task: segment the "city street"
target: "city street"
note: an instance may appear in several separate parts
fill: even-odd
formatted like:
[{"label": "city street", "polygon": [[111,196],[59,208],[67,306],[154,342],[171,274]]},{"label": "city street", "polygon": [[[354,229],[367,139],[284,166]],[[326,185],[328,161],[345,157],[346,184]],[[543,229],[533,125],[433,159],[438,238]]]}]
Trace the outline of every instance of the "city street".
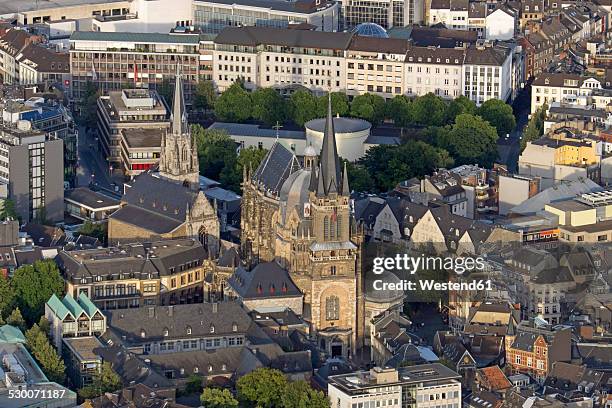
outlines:
[{"label": "city street", "polygon": [[113,183],[120,184],[120,180],[115,180],[110,177],[108,164],[103,156],[103,153],[96,138],[95,132],[87,133],[84,127],[79,126],[79,142],[78,151],[79,159],[77,173],[78,186],[87,186],[93,182],[98,187],[110,193],[114,191]]},{"label": "city street", "polygon": [[520,152],[521,137],[522,132],[528,121],[530,109],[530,94],[531,88],[528,84],[519,94],[513,103],[513,106],[517,124],[515,130],[511,132],[508,138],[502,137],[498,140],[498,146],[499,162],[508,166],[508,169],[513,172],[518,172],[518,160]]}]

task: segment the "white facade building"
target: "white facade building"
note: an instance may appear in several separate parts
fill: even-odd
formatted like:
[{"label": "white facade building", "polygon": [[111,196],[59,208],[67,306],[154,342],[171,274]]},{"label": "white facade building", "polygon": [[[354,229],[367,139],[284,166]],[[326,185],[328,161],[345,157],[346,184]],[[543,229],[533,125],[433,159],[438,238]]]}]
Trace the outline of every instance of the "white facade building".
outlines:
[{"label": "white facade building", "polygon": [[500,7],[488,14],[485,20],[485,38],[488,40],[510,40],[514,38],[515,30],[517,23],[516,17],[512,11],[505,7]]}]

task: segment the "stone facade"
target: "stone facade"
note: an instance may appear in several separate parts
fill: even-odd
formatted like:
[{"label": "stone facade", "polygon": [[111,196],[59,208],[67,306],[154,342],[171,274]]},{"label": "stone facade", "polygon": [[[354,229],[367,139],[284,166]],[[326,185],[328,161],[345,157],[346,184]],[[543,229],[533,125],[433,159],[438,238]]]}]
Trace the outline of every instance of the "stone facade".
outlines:
[{"label": "stone facade", "polygon": [[276,260],[282,267],[288,270],[292,279],[304,294],[304,318],[309,321],[318,337],[320,347],[330,355],[352,355],[362,346],[365,335],[364,304],[361,258],[362,233],[357,229],[349,208],[349,191],[346,167],[342,173],[337,152],[331,109],[328,109],[322,150],[318,158],[314,152],[305,156],[302,165],[294,155],[277,142],[256,171],[247,170],[244,175],[242,217],[242,257],[251,267],[259,262]]}]

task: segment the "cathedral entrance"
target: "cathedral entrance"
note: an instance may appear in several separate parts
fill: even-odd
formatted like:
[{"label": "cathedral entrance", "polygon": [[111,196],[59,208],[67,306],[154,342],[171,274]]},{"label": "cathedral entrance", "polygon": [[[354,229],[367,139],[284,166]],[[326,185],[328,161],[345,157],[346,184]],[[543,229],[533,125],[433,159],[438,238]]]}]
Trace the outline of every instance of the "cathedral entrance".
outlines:
[{"label": "cathedral entrance", "polygon": [[343,354],[342,351],[343,346],[342,343],[333,342],[331,346],[331,354],[332,358],[337,357],[342,357]]}]

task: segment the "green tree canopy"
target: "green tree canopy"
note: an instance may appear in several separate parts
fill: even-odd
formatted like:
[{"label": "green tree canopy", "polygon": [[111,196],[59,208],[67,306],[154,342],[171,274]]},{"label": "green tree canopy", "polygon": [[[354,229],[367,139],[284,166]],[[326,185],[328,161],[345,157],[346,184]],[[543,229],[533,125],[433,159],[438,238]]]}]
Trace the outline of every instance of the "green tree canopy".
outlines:
[{"label": "green tree canopy", "polygon": [[444,124],[446,114],[447,104],[441,97],[437,96],[432,93],[427,94],[416,98],[413,103],[412,108],[413,116],[415,123],[426,126],[440,126]]},{"label": "green tree canopy", "polygon": [[396,126],[406,127],[411,126],[414,120],[413,116],[412,103],[406,96],[402,95],[396,95],[395,97],[387,101],[386,112],[386,116],[393,121]]},{"label": "green tree canopy", "polygon": [[281,406],[282,391],[286,388],[287,381],[282,372],[278,370],[266,368],[260,368],[242,377],[237,381],[236,388],[239,401],[248,406],[252,406],[264,408],[271,408]]},{"label": "green tree canopy", "polygon": [[104,362],[99,372],[94,373],[91,384],[78,390],[78,393],[81,398],[88,399],[95,398],[108,392],[113,392],[122,388],[122,383],[121,379],[113,369],[109,362]]},{"label": "green tree canopy", "polygon": [[249,165],[253,172],[256,170],[268,151],[267,149],[260,149],[253,146],[249,146],[251,147],[241,149],[239,153],[237,163],[237,167],[236,171],[242,176],[243,169],[246,167],[248,169]]},{"label": "green tree canopy", "polygon": [[281,398],[281,404],[282,408],[329,408],[330,406],[329,400],[322,392],[312,389],[309,384],[302,380],[289,383],[286,386]]},{"label": "green tree canopy", "polygon": [[487,168],[491,167],[497,156],[497,142],[498,136],[495,128],[486,121],[480,117],[468,114],[461,114],[456,117],[455,124],[449,129],[439,132],[438,139],[438,145],[448,151],[454,159],[457,165],[476,163]]},{"label": "green tree canopy", "polygon": [[251,93],[252,109],[252,117],[268,125],[274,125],[278,122],[280,124],[284,123],[287,118],[287,108],[285,100],[281,97],[277,91],[271,88],[260,88]]},{"label": "green tree canopy", "polygon": [[532,115],[528,122],[528,123],[523,132],[521,142],[521,152],[526,148],[527,143],[538,139],[543,136],[544,130],[544,122],[546,114],[547,106],[542,106]]},{"label": "green tree canopy", "polygon": [[7,198],[3,200],[0,211],[0,220],[4,220],[9,219],[17,220],[20,218],[16,210],[15,204],[13,200]]},{"label": "green tree canopy", "polygon": [[25,333],[26,343],[27,347],[34,357],[49,380],[54,382],[63,383],[65,378],[65,366],[63,361],[60,357],[55,349],[51,344],[45,332],[36,323]]},{"label": "green tree canopy", "polygon": [[348,175],[349,181],[349,187],[352,191],[363,192],[376,192],[377,188],[375,182],[367,169],[364,165],[357,163],[350,162],[346,161]]},{"label": "green tree canopy", "polygon": [[64,292],[64,282],[58,269],[56,263],[52,260],[44,260],[42,261],[37,261],[33,264],[27,264],[17,268],[11,281],[11,285],[14,291],[17,304],[21,310],[27,322],[31,324],[39,320],[44,311],[44,305],[53,293],[61,297]]},{"label": "green tree canopy", "polygon": [[204,389],[200,397],[200,401],[204,408],[229,408],[238,407],[238,402],[233,396],[228,389],[208,388],[204,388]]},{"label": "green tree canopy", "polygon": [[87,219],[77,232],[77,235],[84,235],[93,237],[98,239],[101,243],[105,244],[107,240],[107,236],[106,223],[95,223],[88,220]]},{"label": "green tree canopy", "polygon": [[194,95],[194,100],[193,104],[196,109],[212,109],[214,105],[217,96],[215,87],[212,81],[207,80],[199,81],[196,87]]},{"label": "green tree canopy", "polygon": [[475,114],[477,108],[475,103],[471,100],[465,96],[461,95],[450,102],[445,112],[445,118],[444,123],[452,125],[454,122],[456,117],[460,114],[466,113],[471,114]]},{"label": "green tree canopy", "polygon": [[206,129],[198,125],[193,125],[192,131],[197,143],[200,173],[204,176],[218,181],[223,168],[227,166],[235,166],[237,158],[237,145],[224,130]]},{"label": "green tree canopy", "polygon": [[214,109],[215,115],[219,120],[229,122],[243,122],[251,117],[251,109],[252,105],[251,96],[244,88],[240,82],[234,82],[231,86],[222,93],[217,99],[214,105]]},{"label": "green tree canopy", "polygon": [[381,145],[370,148],[366,154],[360,161],[372,176],[378,189],[382,191],[386,191],[393,188],[401,181],[414,177],[421,177],[430,173],[437,168],[445,164],[444,160],[448,160],[448,154],[442,149],[436,148],[422,141],[409,143],[398,146],[390,145]]},{"label": "green tree canopy", "polygon": [[7,318],[6,321],[7,324],[17,327],[21,330],[23,331],[27,328],[26,323],[19,308],[18,307],[12,310],[12,311]]},{"label": "green tree canopy", "polygon": [[318,117],[318,100],[312,93],[306,90],[298,90],[292,94],[290,98],[291,114],[292,119],[297,125],[302,126],[307,122]]},{"label": "green tree canopy", "polygon": [[378,95],[367,93],[353,97],[350,108],[350,112],[352,116],[366,120],[375,125],[381,123],[385,115],[385,100]]},{"label": "green tree canopy", "polygon": [[[346,94],[342,92],[332,92],[331,97],[332,115],[346,116],[349,112],[349,103],[348,98]],[[328,95],[322,95],[317,98],[317,117],[321,118],[326,117],[327,113],[328,103]]]},{"label": "green tree canopy", "polygon": [[478,108],[477,113],[479,115],[496,129],[499,136],[503,136],[512,132],[516,125],[516,120],[511,106],[498,99],[491,99],[486,101]]},{"label": "green tree canopy", "polygon": [[98,119],[97,114],[97,102],[100,95],[99,91],[95,84],[90,81],[88,81],[85,86],[85,90],[84,95],[82,102],[83,108],[81,112],[81,123],[87,127],[93,129],[97,127],[97,123]]},{"label": "green tree canopy", "polygon": [[10,286],[9,279],[0,273],[0,317],[4,316],[5,317],[9,314],[13,307],[15,301],[13,289]]}]

